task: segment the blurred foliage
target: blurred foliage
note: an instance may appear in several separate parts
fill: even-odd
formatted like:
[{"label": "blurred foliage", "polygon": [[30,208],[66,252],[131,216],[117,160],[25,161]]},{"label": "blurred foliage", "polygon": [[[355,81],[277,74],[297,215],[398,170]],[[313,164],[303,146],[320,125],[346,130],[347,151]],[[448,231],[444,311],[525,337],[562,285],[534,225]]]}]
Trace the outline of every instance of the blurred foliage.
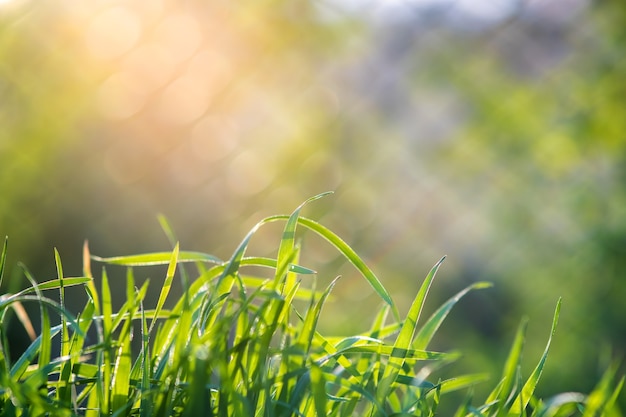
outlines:
[{"label": "blurred foliage", "polygon": [[[541,389],[589,390],[610,355],[623,355],[625,320],[624,245],[626,238],[625,105],[625,9],[620,1],[553,0],[512,3],[505,12],[488,3],[477,3],[476,10],[462,10],[464,2],[389,2],[357,7],[350,1],[142,1],[73,4],[63,1],[14,1],[0,6],[0,170],[0,232],[10,236],[9,266],[22,259],[42,281],[54,273],[51,246],[59,247],[68,274],[80,274],[80,244],[89,238],[93,253],[105,256],[160,250],[169,245],[155,218],[159,212],[168,216],[184,248],[226,256],[254,223],[264,216],[290,210],[309,196],[334,189],[335,196],[310,207],[305,214],[330,226],[368,260],[402,307],[407,308],[428,268],[443,254],[449,254],[434,290],[433,305],[473,280],[493,280],[495,289],[466,297],[439,335],[438,348],[475,349],[466,367],[498,371],[521,315],[531,317],[529,356],[539,357],[555,300],[563,295],[563,313]],[[342,273],[324,314],[334,319],[320,324],[338,332],[360,326],[372,311],[373,294],[321,241],[306,239],[308,262],[327,282]],[[252,243],[257,253],[266,250],[270,232]],[[600,363],[581,363],[580,357],[597,357]],[[10,286],[21,285],[15,267]]]}]

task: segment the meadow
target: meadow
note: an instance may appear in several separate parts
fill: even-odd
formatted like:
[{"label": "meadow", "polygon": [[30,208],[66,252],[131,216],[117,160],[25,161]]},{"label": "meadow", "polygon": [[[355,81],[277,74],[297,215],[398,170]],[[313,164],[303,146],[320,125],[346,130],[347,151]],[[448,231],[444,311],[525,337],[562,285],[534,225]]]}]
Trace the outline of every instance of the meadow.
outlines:
[{"label": "meadow", "polygon": [[[309,199],[290,214],[265,217],[248,233],[227,261],[205,253],[182,250],[165,218],[160,221],[174,249],[162,252],[104,258],[92,255],[85,242],[82,277],[65,277],[59,253],[55,251],[58,278],[38,284],[25,266],[21,266],[31,286],[15,294],[3,296],[0,305],[0,416],[202,416],[429,416],[453,414],[457,416],[622,416],[616,404],[625,378],[617,375],[617,363],[608,369],[591,393],[558,392],[546,399],[535,396],[557,326],[561,302],[557,302],[544,352],[530,374],[522,376],[521,367],[527,321],[522,318],[500,375],[488,375],[477,368],[476,373],[451,375],[446,366],[460,358],[459,351],[429,351],[430,342],[453,308],[467,293],[491,286],[487,282],[476,282],[461,290],[427,316],[423,305],[445,256],[427,273],[408,311],[402,315],[380,279],[342,238],[315,220],[301,216],[302,207],[327,193]],[[345,336],[323,335],[317,330],[320,315],[337,279],[325,288],[316,289],[316,273],[311,265],[299,265],[302,244],[296,232],[303,229],[321,236],[356,268],[380,299],[381,306],[367,332]],[[21,314],[23,304],[38,304],[41,327],[28,349],[14,362],[9,353],[5,323],[14,311],[27,329],[33,326],[28,317]],[[250,256],[246,251],[259,228],[274,222],[285,223],[274,258]],[[118,265],[127,267],[125,303],[118,309],[113,308],[111,289],[116,285],[107,276],[107,266]],[[135,269],[150,265],[165,265],[168,269],[162,282],[136,284]],[[75,315],[66,308],[66,292],[71,286],[84,289],[85,307]],[[473,398],[475,384],[491,384],[493,388],[486,398]],[[161,286],[157,302],[146,299],[148,285]],[[167,300],[176,284],[182,287],[182,296],[176,300]],[[7,240],[0,259],[0,274],[5,270]],[[93,271],[102,264],[102,271],[97,280]],[[264,275],[247,271],[270,271]]]}]

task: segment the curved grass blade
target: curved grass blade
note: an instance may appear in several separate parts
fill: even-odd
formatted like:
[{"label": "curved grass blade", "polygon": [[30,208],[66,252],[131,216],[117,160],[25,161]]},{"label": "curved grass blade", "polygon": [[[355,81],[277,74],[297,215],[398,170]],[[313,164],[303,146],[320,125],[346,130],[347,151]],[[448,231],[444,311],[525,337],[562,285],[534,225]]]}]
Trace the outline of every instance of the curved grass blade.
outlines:
[{"label": "curved grass blade", "polygon": [[552,339],[555,333],[560,311],[562,298],[559,298],[555,311],[550,335],[543,354],[540,360],[513,403],[509,412],[520,416],[528,404],[534,392],[543,370],[548,354]]},{"label": "curved grass blade", "polygon": [[[38,356],[38,367],[41,368],[50,362],[51,354],[51,341],[52,337],[51,333],[49,316],[47,308],[40,304],[41,332],[41,343]],[[25,276],[30,282],[38,297],[43,298],[43,296],[34,278],[26,266],[20,263],[19,265],[22,269]]]},{"label": "curved grass blade", "polygon": [[584,403],[587,397],[583,394],[575,392],[565,392],[548,399],[543,406],[537,416],[538,417],[552,417],[561,410],[564,406],[581,404]]},{"label": "curved grass blade", "polygon": [[[315,221],[304,217],[299,217],[297,222],[314,232],[326,240],[332,245],[351,263],[355,266],[381,298],[391,307],[396,319],[399,320],[399,314],[395,305],[391,297],[374,273],[356,253],[350,246],[337,235],[329,229]],[[288,216],[282,215],[267,217],[263,222],[266,223],[275,221],[288,219]]]},{"label": "curved grass blade", "polygon": [[[42,345],[46,343],[50,344],[50,339],[57,335],[61,331],[61,326],[59,325],[48,329],[49,336],[45,340],[43,333],[35,339],[18,359],[12,367],[10,371],[10,377],[17,381],[26,371],[29,365],[41,350]],[[40,368],[46,365],[51,361],[45,362],[41,359]]]},{"label": "curved grass blade", "polygon": [[305,205],[306,205],[331,193],[327,192],[315,196],[308,199],[295,209],[288,219],[284,228],[279,247],[277,258],[276,277],[275,275],[274,286],[278,285],[278,281],[282,279],[282,275],[292,257],[295,250],[295,233],[298,222],[300,212]]},{"label": "curved grass blade", "polygon": [[38,290],[41,291],[53,289],[59,289],[63,285],[65,288],[73,286],[80,285],[87,283],[92,279],[88,277],[65,277],[62,284],[60,279],[55,279],[47,281],[37,284],[37,289],[36,291],[34,287],[30,287],[18,292],[10,297],[17,297],[28,294],[34,293]]},{"label": "curved grass blade", "polygon": [[416,335],[412,345],[413,349],[426,349],[432,338],[440,326],[456,303],[471,290],[487,288],[491,287],[493,284],[486,282],[478,282],[467,287],[458,293],[441,306],[428,320],[420,329]]}]

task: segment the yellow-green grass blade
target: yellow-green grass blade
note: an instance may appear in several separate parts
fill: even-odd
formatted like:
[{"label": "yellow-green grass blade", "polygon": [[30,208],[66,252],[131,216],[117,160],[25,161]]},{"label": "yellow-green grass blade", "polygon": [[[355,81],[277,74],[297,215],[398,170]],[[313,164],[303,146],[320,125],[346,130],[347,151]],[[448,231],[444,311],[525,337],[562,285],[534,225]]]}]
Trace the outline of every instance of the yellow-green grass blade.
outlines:
[{"label": "yellow-green grass blade", "polygon": [[[41,352],[41,348],[44,343],[50,344],[50,339],[57,335],[61,330],[61,326],[59,325],[48,329],[49,336],[44,342],[43,333],[34,340],[13,365],[9,373],[11,379],[18,380],[24,376],[29,366],[37,355]],[[47,361],[40,360],[38,367],[42,368],[51,362],[50,361],[49,357]]]},{"label": "yellow-green grass blade", "polygon": [[[353,384],[350,380],[339,374],[331,373],[325,373],[325,377],[328,385],[335,386],[344,392],[348,392],[352,395],[358,395],[362,399],[367,400],[373,407],[373,411],[383,413],[383,406],[368,389],[360,384]],[[368,413],[363,415],[369,415]]]},{"label": "yellow-green grass blade", "polygon": [[111,411],[114,413],[125,409],[129,402],[130,377],[132,365],[131,342],[131,329],[132,317],[136,308],[136,302],[134,280],[130,269],[127,275],[126,297],[129,307],[130,317],[125,320],[119,335],[118,344],[111,383]]},{"label": "yellow-green grass blade", "polygon": [[468,388],[481,383],[488,381],[490,378],[489,374],[485,373],[477,373],[475,374],[471,374],[463,375],[445,380],[440,383],[441,389],[441,394],[445,394],[456,391]]},{"label": "yellow-green grass blade", "polygon": [[[60,385],[70,377],[71,365],[71,359],[62,364],[59,380],[59,384],[56,391],[56,399],[62,402],[69,403],[70,399],[70,391],[67,387]],[[55,247],[54,254],[57,272],[57,277],[60,282],[59,288],[60,300],[60,307],[65,310],[65,298],[64,277],[62,265],[58,250]],[[70,353],[70,336],[68,332],[67,322],[63,316],[61,316],[61,331],[60,335],[61,343],[60,352],[62,357],[68,357]]]},{"label": "yellow-green grass blade", "polygon": [[112,351],[113,347],[112,330],[112,303],[108,275],[103,267],[101,287],[102,299],[102,327],[103,335],[102,364],[101,368],[102,372],[101,383],[100,381],[102,394],[101,401],[101,408],[106,413],[110,413],[110,397],[112,362]]},{"label": "yellow-green grass blade", "polygon": [[300,333],[296,344],[308,355],[309,350],[310,351],[321,310],[328,296],[334,287],[339,278],[338,276],[330,283],[316,304],[309,308],[302,324]]},{"label": "yellow-green grass blade", "polygon": [[618,368],[617,364],[615,362],[605,373],[592,392],[590,393],[585,402],[585,410],[583,416],[584,417],[604,416],[606,411],[613,411],[612,409],[622,388],[624,381],[624,377],[615,385],[613,381]]},{"label": "yellow-green grass blade", "polygon": [[331,192],[327,192],[315,196],[308,199],[295,209],[288,219],[284,228],[277,256],[277,263],[276,274],[274,282],[274,287],[275,289],[279,282],[283,278],[281,274],[285,271],[293,255],[295,248],[295,233],[298,222],[299,214],[303,207],[309,203],[328,195]]},{"label": "yellow-green grass blade", "polygon": [[78,285],[82,285],[88,283],[92,279],[88,277],[66,277],[62,279],[64,280],[56,279],[47,281],[37,284],[37,289],[30,287],[14,294],[6,298],[7,299],[11,297],[17,297],[28,294],[36,293],[37,291],[41,291],[53,289],[59,289],[63,286],[65,288]]},{"label": "yellow-green grass blade", "polygon": [[[303,368],[311,347],[317,325],[317,323],[321,309],[328,295],[334,286],[338,278],[336,278],[328,287],[316,304],[312,299],[311,305],[307,311],[302,323],[299,327],[299,333],[296,338],[294,346],[296,353],[290,357],[284,354],[283,361],[283,365],[287,365],[281,371],[286,372],[291,370]],[[292,390],[291,387],[291,380],[284,385],[282,393],[286,402],[290,396],[292,399],[292,407],[296,406],[293,400],[297,397],[298,385]]]},{"label": "yellow-green grass blade", "polygon": [[177,243],[173,250],[170,254],[170,259],[167,271],[165,280],[160,293],[150,327],[148,331],[150,334],[157,321],[158,315],[163,306],[171,288],[172,283],[176,269],[178,259],[179,251],[179,244]]},{"label": "yellow-green grass blade", "polygon": [[576,408],[578,404],[583,404],[588,396],[581,393],[573,392],[566,392],[554,396],[546,400],[544,404],[541,406],[537,417],[554,417],[558,413],[563,412],[566,407],[568,408],[573,407],[572,409]]},{"label": "yellow-green grass blade", "polygon": [[5,236],[2,251],[0,254],[0,287],[1,287],[3,279],[7,253],[8,245],[8,236]]},{"label": "yellow-green grass blade", "polygon": [[315,411],[318,416],[327,416],[327,407],[328,399],[326,391],[326,380],[322,371],[318,366],[313,363],[310,367],[310,381]]},{"label": "yellow-green grass blade", "polygon": [[172,247],[174,247],[178,241],[174,232],[173,233],[173,229],[169,223],[169,222],[165,215],[161,214],[157,215],[157,219],[169,242]]},{"label": "yellow-green grass blade", "polygon": [[436,311],[419,330],[415,336],[412,346],[416,349],[426,349],[432,338],[456,303],[471,290],[487,288],[491,287],[493,284],[486,282],[478,282],[467,287],[451,298]]},{"label": "yellow-green grass blade", "polygon": [[[135,302],[135,306],[132,310],[123,315],[126,320],[140,320],[141,342],[142,350],[140,351],[131,371],[131,379],[134,380],[140,381],[145,372],[149,372],[149,369],[145,368],[144,358],[144,352],[149,352],[149,335],[147,332],[148,327],[146,325],[149,312],[144,310],[143,303],[149,284],[149,280],[146,280],[138,291],[136,289]],[[140,314],[134,314],[138,307],[140,311]],[[161,315],[163,315],[163,310],[161,310]]]},{"label": "yellow-green grass blade", "polygon": [[525,409],[533,394],[540,378],[547,358],[552,339],[555,333],[561,306],[561,300],[559,298],[555,311],[550,335],[543,354],[539,362],[524,385],[520,393],[518,394],[509,411],[510,414],[521,415]]},{"label": "yellow-green grass blade", "polygon": [[[92,260],[109,264],[127,266],[142,266],[165,265],[169,265],[172,258],[172,251],[168,252],[158,252],[142,254],[122,256],[112,257],[101,257],[93,255],[91,257]],[[200,252],[188,251],[179,251],[177,262],[182,263],[199,262],[213,264],[223,264],[222,260],[212,255]]]},{"label": "yellow-green grass blade", "polygon": [[401,349],[394,346],[375,344],[365,344],[352,346],[339,350],[333,355],[327,355],[324,359],[341,355],[345,356],[355,354],[378,354],[384,356],[388,356],[389,360],[401,358],[404,360],[417,360],[421,361],[430,360],[450,360],[459,356],[454,353],[427,351],[412,349]]},{"label": "yellow-green grass blade", "polygon": [[80,328],[76,319],[66,310],[62,308],[60,304],[50,299],[43,297],[27,295],[18,297],[12,296],[4,299],[0,299],[0,312],[1,312],[10,306],[15,303],[40,302],[58,312],[60,316],[64,318],[69,325],[74,331],[81,332]]},{"label": "yellow-green grass blade", "polygon": [[519,367],[521,363],[521,358],[524,345],[525,337],[528,324],[528,320],[525,317],[520,323],[516,332],[515,338],[503,369],[503,373],[499,383],[490,393],[485,402],[488,403],[497,402],[500,413],[505,412],[505,401],[511,396],[513,388],[517,378]]},{"label": "yellow-green grass blade", "polygon": [[339,352],[335,345],[328,340],[316,330],[315,333],[315,344],[324,350],[325,355],[316,360],[316,364],[320,366],[324,365],[328,362],[335,361],[349,373],[350,373],[350,382],[356,384],[361,376],[354,365],[344,356]]},{"label": "yellow-green grass blade", "polygon": [[[65,287],[63,271],[62,265],[59,253],[55,247],[54,253],[58,279],[59,283],[60,305],[62,309],[65,309]],[[62,328],[61,333],[61,355],[66,357],[69,353],[69,344],[70,340],[67,331],[67,323],[63,317],[61,319]]]},{"label": "yellow-green grass blade", "polygon": [[[257,266],[271,268],[277,268],[277,263],[276,259],[269,258],[263,257],[245,257],[241,259],[240,266]],[[317,273],[316,271],[309,268],[294,264],[290,264],[287,271],[302,275],[312,275]]]},{"label": "yellow-green grass blade", "polygon": [[422,284],[411,306],[394,344],[393,348],[394,352],[390,356],[388,361],[384,369],[383,374],[376,391],[376,398],[379,403],[384,403],[387,397],[391,392],[397,376],[403,364],[412,342],[426,297],[439,267],[445,258],[444,256],[431,270]]},{"label": "yellow-green grass blade", "polygon": [[[51,328],[48,310],[44,305],[40,304],[41,332],[41,344],[38,355],[38,367],[41,368],[50,361],[51,353],[51,340],[52,338],[50,328]],[[28,281],[30,282],[32,287],[36,293],[37,297],[44,298],[34,278],[26,266],[20,263],[19,265]]]},{"label": "yellow-green grass blade", "polygon": [[[391,297],[378,278],[374,273],[349,245],[333,232],[329,229],[317,222],[304,217],[298,217],[298,223],[311,230],[326,240],[332,245],[351,263],[355,266],[368,282],[382,300],[390,306],[395,317],[399,320],[399,314],[395,305]],[[286,216],[274,216],[266,219],[266,221],[282,220]]]}]

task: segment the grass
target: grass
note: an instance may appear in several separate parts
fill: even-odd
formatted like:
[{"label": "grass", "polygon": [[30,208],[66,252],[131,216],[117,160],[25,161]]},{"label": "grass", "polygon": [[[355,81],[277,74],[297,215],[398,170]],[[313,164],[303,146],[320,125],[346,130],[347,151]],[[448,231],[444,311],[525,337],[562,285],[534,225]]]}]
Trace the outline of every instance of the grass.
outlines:
[{"label": "grass", "polygon": [[[319,223],[299,215],[302,207],[323,195],[310,199],[288,216],[273,216],[262,220],[248,233],[229,260],[223,261],[211,255],[181,250],[165,219],[160,220],[173,245],[172,251],[104,259],[91,255],[86,244],[84,248],[84,269],[82,277],[65,277],[56,251],[57,279],[37,284],[27,269],[23,269],[32,287],[0,299],[0,416],[242,416],[434,416],[453,391],[466,390],[466,400],[452,406],[456,416],[621,416],[615,402],[625,379],[616,377],[616,366],[608,370],[591,394],[562,393],[543,400],[534,397],[559,316],[560,300],[557,304],[545,351],[531,374],[523,380],[520,370],[526,323],[521,322],[501,375],[490,394],[483,401],[472,398],[472,387],[487,380],[485,373],[445,376],[445,366],[459,358],[457,353],[429,351],[429,343],[456,303],[467,293],[490,285],[478,282],[457,293],[427,318],[422,317],[424,302],[443,259],[437,262],[425,279],[406,316],[402,318],[392,298],[375,274],[341,238]],[[325,336],[316,331],[320,313],[336,281],[320,291],[315,288],[315,271],[299,264],[300,249],[295,232],[302,227],[323,237],[351,262],[381,299],[382,305],[368,332],[344,337]],[[26,303],[39,304],[41,330],[28,349],[13,363],[8,356],[7,313],[12,308],[27,327],[31,325],[21,306]],[[248,245],[258,229],[269,222],[285,222],[275,259],[245,256]],[[126,295],[123,306],[115,312],[112,305],[111,284],[103,266],[99,289],[92,273],[92,262],[127,266]],[[148,309],[146,297],[148,282],[136,287],[133,268],[159,264],[168,266],[156,305]],[[74,317],[65,307],[65,290],[73,285],[85,288],[85,307]],[[183,294],[169,310],[165,306],[178,275]],[[246,273],[252,265],[271,271],[266,278]],[[6,261],[6,240],[0,259],[0,278]],[[132,335],[140,337],[139,350],[133,352]],[[194,280],[184,266],[186,262],[195,265]],[[43,293],[58,290],[58,303]]]}]

